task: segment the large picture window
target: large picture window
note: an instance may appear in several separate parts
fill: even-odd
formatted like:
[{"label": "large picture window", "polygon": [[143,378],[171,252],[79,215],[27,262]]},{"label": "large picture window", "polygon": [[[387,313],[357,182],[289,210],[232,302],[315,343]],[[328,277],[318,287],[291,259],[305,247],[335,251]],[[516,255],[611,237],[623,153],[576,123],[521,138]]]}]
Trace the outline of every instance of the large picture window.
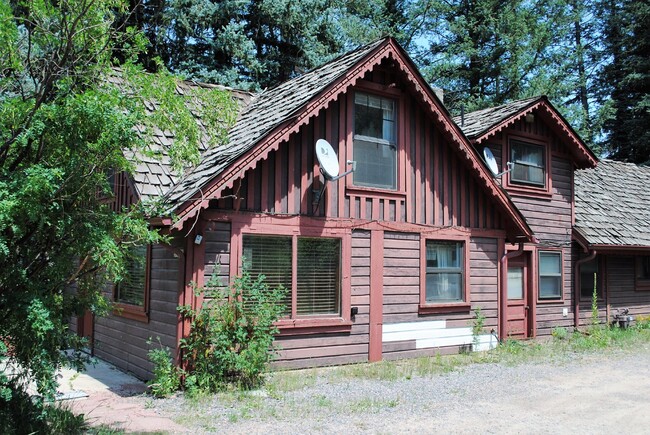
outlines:
[{"label": "large picture window", "polygon": [[146,320],[146,315],[148,308],[149,276],[150,250],[150,246],[143,245],[129,248],[126,255],[126,269],[123,278],[115,284],[114,291],[114,301],[116,305],[115,313],[122,316],[141,320]]},{"label": "large picture window", "polygon": [[353,184],[359,186],[395,190],[397,189],[397,155],[396,132],[396,113],[394,100],[363,93],[355,93],[353,158],[357,163],[357,167],[353,175]]},{"label": "large picture window", "polygon": [[[262,274],[266,276],[266,282],[272,287],[282,285],[289,290],[285,300],[287,317],[341,316],[341,274],[340,270],[341,240],[337,238],[324,238],[254,235],[243,235],[243,252],[245,263],[254,277]],[[296,259],[294,263],[294,242]],[[295,277],[295,287],[292,285]]]},{"label": "large picture window", "polygon": [[545,300],[562,299],[562,254],[559,252],[539,252],[539,300]]},{"label": "large picture window", "polygon": [[510,161],[515,164],[510,176],[511,183],[530,185],[534,186],[545,187],[546,183],[546,169],[545,146],[537,145],[516,140],[510,140]]},{"label": "large picture window", "polygon": [[429,304],[459,302],[463,302],[465,297],[464,286],[464,271],[463,248],[464,244],[461,242],[443,242],[431,240],[426,240],[426,286],[425,303]]}]

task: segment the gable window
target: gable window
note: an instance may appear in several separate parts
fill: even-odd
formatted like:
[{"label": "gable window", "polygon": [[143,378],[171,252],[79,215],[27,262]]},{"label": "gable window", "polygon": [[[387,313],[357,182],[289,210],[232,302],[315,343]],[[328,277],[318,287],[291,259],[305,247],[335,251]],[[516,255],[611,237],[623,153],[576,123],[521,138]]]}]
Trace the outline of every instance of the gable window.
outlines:
[{"label": "gable window", "polygon": [[540,251],[539,254],[539,299],[544,300],[562,299],[562,256],[561,252]]},{"label": "gable window", "polygon": [[465,301],[464,281],[464,262],[463,258],[464,242],[443,242],[435,240],[426,240],[426,279],[425,302],[427,304],[462,302]]},{"label": "gable window", "polygon": [[396,131],[396,112],[394,100],[378,96],[356,92],[354,99],[354,129],[353,160],[357,162],[357,166],[353,176],[353,185],[358,186],[393,190],[397,190],[397,154]]},{"label": "gable window", "polygon": [[116,305],[115,313],[124,317],[131,318],[138,320],[147,320],[149,283],[149,273],[151,250],[150,246],[144,245],[129,248],[126,254],[126,268],[124,277],[114,286],[114,301]]},{"label": "gable window", "polygon": [[243,235],[243,252],[246,264],[254,278],[261,274],[265,275],[267,284],[271,287],[283,286],[289,291],[284,302],[286,306],[285,314],[290,318],[319,316],[336,317],[341,316],[341,240],[337,238],[295,237],[286,236]]},{"label": "gable window", "polygon": [[510,179],[511,183],[518,184],[531,185],[537,187],[545,187],[546,183],[546,166],[545,147],[517,140],[510,140],[510,161],[515,165],[510,175]]}]

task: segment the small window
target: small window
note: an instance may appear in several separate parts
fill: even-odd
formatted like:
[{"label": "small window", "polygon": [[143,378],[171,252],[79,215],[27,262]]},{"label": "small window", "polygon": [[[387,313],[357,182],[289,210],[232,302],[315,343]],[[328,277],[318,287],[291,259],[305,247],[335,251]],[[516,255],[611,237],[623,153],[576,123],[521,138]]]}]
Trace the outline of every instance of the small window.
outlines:
[{"label": "small window", "polygon": [[[286,315],[290,317],[325,316],[341,316],[341,275],[340,271],[341,241],[336,238],[317,238],[301,237],[297,238],[281,236],[244,235],[243,240],[244,261],[253,276],[265,275],[267,284],[272,287],[283,286],[289,291],[284,302],[287,308]],[[293,241],[297,239],[297,270],[293,270]],[[296,288],[291,287],[295,275]],[[294,307],[292,300],[296,301]]]},{"label": "small window", "polygon": [[127,256],[126,273],[123,279],[117,283],[115,291],[115,302],[144,308],[146,296],[147,278],[147,246],[138,246],[130,248],[127,252]]},{"label": "small window", "polygon": [[637,264],[637,278],[644,280],[650,280],[650,256],[644,256],[638,257]]},{"label": "small window", "polygon": [[123,317],[144,322],[148,322],[149,272],[151,252],[151,246],[134,246],[127,250],[126,257],[125,273],[121,280],[116,283],[114,287],[113,299],[115,303],[114,314]]},{"label": "small window", "polygon": [[540,145],[536,145],[515,140],[511,140],[510,143],[511,154],[510,158],[512,163],[514,163],[514,167],[510,175],[510,180],[512,183],[532,185],[533,186],[545,187],[546,183],[546,169],[545,148]]},{"label": "small window", "polygon": [[539,299],[562,299],[562,270],[561,266],[562,262],[562,255],[558,252],[539,252]]},{"label": "small window", "polygon": [[595,259],[580,265],[580,296],[583,301],[587,301],[591,300],[593,296],[594,286],[596,286],[598,297],[601,297],[601,290],[599,269],[598,265],[598,261]]},{"label": "small window", "polygon": [[354,185],[359,186],[393,190],[397,190],[397,158],[395,101],[381,97],[362,93],[355,93],[353,159],[358,163],[353,176]]},{"label": "small window", "polygon": [[443,242],[427,240],[426,245],[426,291],[425,302],[428,304],[457,302],[461,302],[465,300],[463,267],[463,242]]}]

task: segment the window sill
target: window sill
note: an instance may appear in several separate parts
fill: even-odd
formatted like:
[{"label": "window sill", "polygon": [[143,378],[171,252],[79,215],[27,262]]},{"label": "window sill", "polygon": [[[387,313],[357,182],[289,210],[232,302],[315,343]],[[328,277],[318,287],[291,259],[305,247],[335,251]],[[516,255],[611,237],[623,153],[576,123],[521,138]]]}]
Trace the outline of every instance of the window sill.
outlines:
[{"label": "window sill", "polygon": [[552,199],[552,193],[550,189],[538,187],[521,185],[517,184],[508,183],[505,187],[509,194],[521,196],[535,197],[545,199]]},{"label": "window sill", "polygon": [[562,298],[559,298],[555,299],[539,299],[537,300],[537,304],[557,304],[564,303],[564,299]]},{"label": "window sill", "polygon": [[114,304],[113,314],[116,316],[125,318],[145,323],[149,323],[149,316],[142,307],[118,303]]},{"label": "window sill", "polygon": [[354,322],[338,317],[340,318],[312,318],[290,319],[285,319],[279,320],[276,324],[280,331],[279,336],[316,334],[329,333],[341,333],[350,332]]},{"label": "window sill", "polygon": [[452,303],[424,305],[420,305],[418,310],[418,314],[422,315],[431,314],[450,313],[469,312],[471,309],[471,303],[460,302],[458,303]]},{"label": "window sill", "polygon": [[382,198],[387,198],[402,199],[406,197],[406,192],[404,191],[384,189],[367,187],[351,185],[346,186],[346,195],[364,196]]}]

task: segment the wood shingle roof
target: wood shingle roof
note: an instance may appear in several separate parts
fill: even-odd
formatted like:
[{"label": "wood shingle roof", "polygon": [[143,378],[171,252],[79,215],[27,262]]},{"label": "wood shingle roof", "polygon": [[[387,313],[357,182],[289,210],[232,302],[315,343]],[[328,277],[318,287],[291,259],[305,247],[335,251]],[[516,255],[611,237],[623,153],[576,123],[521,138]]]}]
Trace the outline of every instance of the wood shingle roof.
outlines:
[{"label": "wood shingle roof", "polygon": [[602,246],[617,248],[650,248],[650,167],[608,160],[602,160],[596,168],[575,171],[576,232],[590,245],[595,247]]},{"label": "wood shingle roof", "polygon": [[453,117],[453,121],[458,125],[466,136],[471,139],[481,136],[500,123],[517,114],[539,101],[541,97],[527,98],[529,99],[520,100],[494,107],[484,109]]}]

